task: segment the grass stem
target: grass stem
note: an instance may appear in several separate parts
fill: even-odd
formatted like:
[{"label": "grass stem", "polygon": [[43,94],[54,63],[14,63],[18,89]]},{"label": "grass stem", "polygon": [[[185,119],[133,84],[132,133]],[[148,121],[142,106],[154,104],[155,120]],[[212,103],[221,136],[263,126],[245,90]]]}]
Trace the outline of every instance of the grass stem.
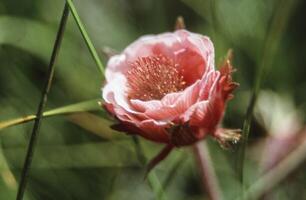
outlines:
[{"label": "grass stem", "polygon": [[[165,197],[164,191],[162,185],[159,180],[157,176],[154,172],[153,169],[148,175],[147,177],[149,184],[153,191],[155,195],[155,199],[160,200],[166,200],[166,195]],[[144,155],[141,145],[137,136],[133,136],[133,140],[135,147],[136,153],[139,161],[144,167],[147,162],[147,161]]]},{"label": "grass stem", "polygon": [[68,2],[69,8],[80,31],[87,46],[98,68],[103,78],[104,76],[104,67],[93,44],[82,22],[79,16],[72,0],[66,0],[67,4]]},{"label": "grass stem", "polygon": [[34,150],[36,145],[39,132],[40,124],[42,118],[43,112],[45,106],[47,101],[47,97],[52,84],[52,81],[54,73],[54,65],[60,48],[62,39],[64,34],[65,26],[68,18],[69,12],[68,6],[66,3],[64,9],[62,16],[57,34],[52,53],[48,68],[47,77],[45,85],[43,89],[42,94],[38,108],[35,121],[34,124],[27,151],[23,167],[19,184],[16,200],[22,200],[24,195],[25,190],[28,178],[28,176],[34,153]]},{"label": "grass stem", "polygon": [[[101,110],[101,108],[98,104],[99,99],[94,99],[96,100],[91,100],[77,103],[60,107],[56,108],[43,112],[42,117],[58,116],[59,115],[71,114],[81,112],[92,111]],[[0,130],[17,125],[29,122],[34,120],[38,117],[37,116],[33,114],[25,116],[0,122]]]},{"label": "grass stem", "polygon": [[261,84],[264,79],[265,81],[268,70],[273,63],[273,59],[277,49],[280,40],[283,34],[287,24],[292,12],[296,6],[298,1],[297,0],[288,2],[284,0],[279,3],[272,20],[271,25],[266,37],[265,43],[263,49],[263,53],[260,59],[257,71],[250,101],[247,110],[242,132],[243,136],[242,144],[240,146],[238,150],[238,154],[236,162],[236,167],[238,178],[241,184],[243,192],[244,186],[244,163],[247,146],[250,131],[251,123],[253,117],[253,113],[260,90]]}]

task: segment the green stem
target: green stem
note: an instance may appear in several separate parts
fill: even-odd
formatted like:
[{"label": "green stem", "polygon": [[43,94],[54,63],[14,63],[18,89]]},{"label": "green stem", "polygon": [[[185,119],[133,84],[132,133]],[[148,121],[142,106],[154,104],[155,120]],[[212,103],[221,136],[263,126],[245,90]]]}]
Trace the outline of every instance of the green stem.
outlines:
[{"label": "green stem", "polygon": [[49,92],[51,86],[54,73],[54,64],[58,54],[63,36],[66,23],[68,18],[69,12],[68,6],[66,3],[65,5],[61,20],[54,45],[51,57],[48,68],[48,75],[42,94],[35,121],[31,136],[28,147],[27,152],[25,159],[18,190],[16,199],[18,200],[22,200],[24,195],[25,190],[28,177],[28,175],[33,157],[34,151],[37,141],[37,139],[39,131],[41,119],[42,119],[43,111],[47,101],[47,96]]},{"label": "green stem", "polygon": [[86,44],[97,66],[102,76],[104,77],[104,67],[100,59],[94,46],[89,37],[88,33],[87,33],[83,24],[72,1],[73,0],[66,0],[69,6],[69,8],[74,18]]}]

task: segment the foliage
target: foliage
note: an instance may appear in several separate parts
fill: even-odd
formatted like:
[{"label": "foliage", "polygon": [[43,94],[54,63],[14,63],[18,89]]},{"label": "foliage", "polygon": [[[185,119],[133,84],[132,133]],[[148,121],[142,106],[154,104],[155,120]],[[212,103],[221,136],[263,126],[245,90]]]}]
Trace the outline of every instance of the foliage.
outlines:
[{"label": "foliage", "polygon": [[[230,103],[223,123],[232,128],[242,128],[246,118],[250,126],[245,158],[240,157],[235,147],[231,150],[222,150],[215,141],[208,138],[207,142],[212,161],[224,199],[237,199],[240,194],[240,184],[236,165],[242,158],[245,195],[257,196],[266,192],[267,199],[301,199],[306,198],[305,148],[304,114],[306,110],[305,102],[306,96],[305,68],[306,40],[304,36],[306,30],[305,15],[306,2],[299,0],[288,1],[216,0],[200,0],[164,1],[160,0],[128,1],[94,0],[86,1],[74,0],[75,6],[80,18],[98,53],[105,67],[107,59],[102,50],[106,45],[120,52],[127,44],[144,34],[172,31],[176,17],[182,14],[189,30],[207,35],[214,41],[216,52],[216,63],[223,58],[230,47],[234,50],[234,65],[238,70],[235,74],[235,79],[241,86]],[[73,17],[69,16],[67,27],[56,65],[55,74],[46,109],[51,116],[43,119],[25,196],[26,200],[46,199],[153,199],[157,196],[143,177],[145,172],[134,147],[133,139],[129,136],[110,129],[113,120],[96,104],[101,97],[102,77],[90,53]],[[33,124],[29,122],[7,128],[3,124],[9,120],[31,115],[32,120],[36,111],[44,81],[64,2],[63,0],[45,1],[33,0],[29,1],[1,0],[0,8],[0,129],[0,199],[15,199],[19,179],[28,141]],[[207,199],[207,192],[201,188],[201,177],[189,147],[176,150],[156,168],[153,180],[162,183],[166,199]],[[285,143],[273,143],[278,151],[285,151],[289,156],[283,158],[283,162],[270,173],[265,174],[264,161],[275,158],[275,154],[266,152],[268,141],[278,136],[273,131],[269,123],[273,120],[273,127],[281,126],[284,122],[276,122],[272,119],[280,119],[287,114],[278,110],[285,110],[288,104],[292,105],[287,112],[294,113],[294,123],[287,123],[287,129],[292,131],[290,139],[286,138]],[[139,139],[145,159],[152,158],[163,146]],[[254,92],[258,101],[254,105],[255,117],[250,112],[246,117],[246,111]],[[266,102],[278,102],[276,107]],[[278,115],[268,115],[265,109]],[[286,149],[291,144],[297,148]]]}]

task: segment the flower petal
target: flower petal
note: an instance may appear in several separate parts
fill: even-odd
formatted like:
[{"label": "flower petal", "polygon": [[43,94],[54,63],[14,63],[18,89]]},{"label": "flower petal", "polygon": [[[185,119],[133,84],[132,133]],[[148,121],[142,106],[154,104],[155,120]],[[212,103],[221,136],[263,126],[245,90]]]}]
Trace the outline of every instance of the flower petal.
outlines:
[{"label": "flower petal", "polygon": [[148,110],[154,110],[158,109],[163,106],[162,105],[161,101],[157,100],[144,101],[137,99],[131,99],[130,102],[133,107],[139,112],[146,112]]},{"label": "flower petal", "polygon": [[168,143],[169,142],[169,138],[167,134],[166,128],[168,127],[168,124],[163,122],[159,122],[149,119],[151,120],[145,120],[138,124],[138,128],[139,128],[142,130],[141,135],[145,138],[158,142],[164,143]]},{"label": "flower petal", "polygon": [[[195,84],[187,88],[178,95],[177,96],[177,100],[173,102],[174,104],[167,105],[163,105],[163,106],[156,109],[151,109],[146,111],[145,114],[149,117],[158,120],[170,121],[176,118],[177,118],[187,110],[189,106],[190,106],[196,102],[198,98],[198,94],[200,90],[200,81],[197,81]],[[168,99],[164,101],[168,103],[172,101],[168,100],[173,97],[164,97],[166,99]]]},{"label": "flower petal", "polygon": [[108,109],[109,108],[111,103],[114,106],[110,109],[107,110],[114,113],[112,114],[116,114],[118,118],[122,119],[126,119],[127,118],[131,120],[143,120],[148,118],[141,112],[136,111],[133,107],[131,107],[128,100],[127,99],[125,92],[126,79],[123,75],[117,74],[116,78],[107,84],[105,86],[103,89],[102,94],[103,92],[103,98],[105,102],[105,106],[106,104]]}]

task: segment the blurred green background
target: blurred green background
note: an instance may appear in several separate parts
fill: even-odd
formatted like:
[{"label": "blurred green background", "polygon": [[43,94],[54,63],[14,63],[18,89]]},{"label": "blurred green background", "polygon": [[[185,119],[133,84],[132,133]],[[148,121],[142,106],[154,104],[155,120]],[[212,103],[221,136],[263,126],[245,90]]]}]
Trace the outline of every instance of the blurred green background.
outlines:
[{"label": "blurred green background", "polygon": [[[105,45],[119,51],[143,34],[156,34],[173,30],[175,20],[178,15],[183,16],[188,30],[209,36],[215,44],[216,63],[220,62],[230,47],[234,50],[234,65],[238,70],[233,77],[241,85],[235,93],[235,98],[229,103],[223,125],[229,128],[242,128],[243,122],[258,69],[263,68],[262,91],[256,109],[256,114],[251,127],[249,144],[245,166],[245,177],[247,185],[251,185],[261,173],[260,167],[265,160],[274,159],[273,154],[264,154],[262,150],[268,147],[267,138],[274,137],[281,131],[290,136],[295,135],[304,138],[301,130],[305,123],[306,76],[306,17],[305,13],[306,1],[300,0],[183,0],[179,1],[171,0],[90,0],[86,1],[74,0],[75,4],[88,32],[104,63],[108,61],[102,50]],[[50,117],[43,120],[38,143],[30,173],[26,196],[26,200],[119,199],[155,199],[154,194],[148,184],[143,178],[144,170],[137,158],[131,137],[110,129],[111,120],[102,109],[92,112],[85,112],[71,115]],[[7,120],[35,113],[39,102],[48,64],[65,0],[42,1],[38,0],[0,0],[0,121]],[[72,16],[70,16],[58,59],[56,63],[55,77],[49,97],[47,110],[83,101],[101,98],[101,88],[103,80],[98,71]],[[207,193],[202,189],[200,176],[191,149],[187,147],[175,151],[155,169],[158,179],[168,186],[164,188],[167,199],[208,199]],[[20,174],[33,122],[0,130],[0,199],[7,200],[15,199]],[[227,150],[221,149],[216,141],[209,139],[207,141],[224,199],[235,199],[239,187],[235,173],[236,149]],[[304,160],[290,175],[270,191],[270,196],[266,199],[306,199],[306,164]],[[147,159],[151,158],[164,146],[139,139]],[[290,145],[284,142],[282,150],[291,145],[295,147],[300,139],[295,139]],[[175,165],[177,170],[169,175]]]}]

